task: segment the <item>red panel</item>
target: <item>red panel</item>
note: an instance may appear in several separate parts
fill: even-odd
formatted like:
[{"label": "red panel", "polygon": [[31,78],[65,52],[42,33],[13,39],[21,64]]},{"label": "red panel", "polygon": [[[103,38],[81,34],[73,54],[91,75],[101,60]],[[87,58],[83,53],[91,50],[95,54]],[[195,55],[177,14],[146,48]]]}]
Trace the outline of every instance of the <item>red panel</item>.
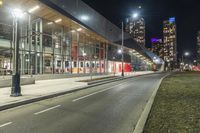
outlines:
[{"label": "red panel", "polygon": [[131,64],[127,63],[125,63],[124,68],[124,72],[131,72]]}]

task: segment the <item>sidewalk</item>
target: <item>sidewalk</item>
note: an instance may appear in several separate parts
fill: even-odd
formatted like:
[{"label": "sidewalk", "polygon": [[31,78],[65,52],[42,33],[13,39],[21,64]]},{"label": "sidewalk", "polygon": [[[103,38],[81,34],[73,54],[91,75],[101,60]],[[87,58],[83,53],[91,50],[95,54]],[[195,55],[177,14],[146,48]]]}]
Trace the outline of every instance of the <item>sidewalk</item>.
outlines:
[{"label": "sidewalk", "polygon": [[[36,81],[36,84],[31,85],[27,85],[21,86],[22,94],[24,96],[16,97],[10,97],[11,88],[9,87],[4,88],[0,88],[0,107],[11,104],[28,100],[36,98],[38,98],[54,94],[70,91],[82,88],[82,87],[86,87],[88,86],[87,83],[81,82],[76,82],[80,80],[85,80],[90,79],[90,75],[85,77],[67,78],[63,79],[45,80]],[[127,77],[131,76],[135,76],[153,73],[152,71],[146,71],[144,72],[138,72],[126,73],[125,76]],[[113,76],[113,74],[112,74],[108,75],[104,75],[94,76],[91,78],[95,78]],[[119,75],[121,74],[117,74],[115,75]]]}]

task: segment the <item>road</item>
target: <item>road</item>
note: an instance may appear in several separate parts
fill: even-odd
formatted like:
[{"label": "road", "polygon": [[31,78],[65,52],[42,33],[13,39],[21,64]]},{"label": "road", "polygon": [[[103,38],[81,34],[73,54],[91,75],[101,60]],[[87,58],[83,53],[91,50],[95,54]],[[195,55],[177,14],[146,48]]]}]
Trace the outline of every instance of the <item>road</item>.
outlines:
[{"label": "road", "polygon": [[141,76],[126,80],[111,83],[95,87],[72,93],[58,97],[22,106],[0,112],[0,133],[132,133],[135,126],[143,110],[155,87],[158,83],[161,78],[167,74],[153,74],[151,75]]}]

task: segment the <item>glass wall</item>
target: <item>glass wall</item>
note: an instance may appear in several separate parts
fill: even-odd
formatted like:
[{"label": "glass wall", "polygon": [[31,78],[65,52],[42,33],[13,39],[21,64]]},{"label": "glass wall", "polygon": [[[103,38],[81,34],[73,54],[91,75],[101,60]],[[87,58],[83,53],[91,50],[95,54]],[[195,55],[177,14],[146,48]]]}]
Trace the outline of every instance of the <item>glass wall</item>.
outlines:
[{"label": "glass wall", "polygon": [[89,72],[98,73],[102,73],[106,72],[105,69],[106,49],[106,43],[101,41],[94,37],[83,32],[74,30],[70,27],[63,26],[58,24],[52,23],[41,18],[38,18],[34,16],[29,16],[29,20],[25,21],[21,23],[21,34],[20,57],[20,69],[22,74],[52,74],[75,73],[91,73]]},{"label": "glass wall", "polygon": [[[86,73],[105,73],[114,71],[114,69],[118,69],[119,73],[122,67],[120,62],[122,55],[117,52],[120,46],[110,44],[97,38],[96,35],[92,35],[95,33],[89,33],[84,30],[84,28],[78,27],[78,28],[83,30],[78,30],[70,26],[62,25],[58,23],[54,23],[38,17],[26,14],[26,18],[20,21],[20,59],[20,70],[22,75],[55,74]],[[6,69],[11,75],[12,71],[12,65],[14,65],[12,59],[12,55],[14,55],[14,47],[12,43],[12,24],[8,26],[0,24],[0,69]],[[143,63],[140,59],[129,54],[128,49],[124,49],[124,55],[125,67],[127,71],[132,70],[130,63],[134,62],[133,64],[134,70],[141,70],[140,65]],[[4,44],[2,41],[6,39],[8,44]],[[11,20],[8,20],[12,22],[12,18],[8,18]],[[0,71],[1,74],[6,72]],[[113,67],[117,64],[115,68]],[[7,47],[3,46],[7,45]]]}]

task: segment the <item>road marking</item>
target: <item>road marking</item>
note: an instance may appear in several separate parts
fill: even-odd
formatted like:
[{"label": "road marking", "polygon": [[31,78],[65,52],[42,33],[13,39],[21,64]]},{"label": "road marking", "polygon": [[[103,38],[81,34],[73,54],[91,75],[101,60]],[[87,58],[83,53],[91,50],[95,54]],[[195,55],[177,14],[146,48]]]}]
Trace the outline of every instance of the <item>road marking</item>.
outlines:
[{"label": "road marking", "polygon": [[103,90],[98,91],[84,96],[77,98],[71,101],[74,102],[75,102],[88,97],[102,92],[109,90],[115,87],[120,86],[126,83],[123,83],[116,85]]},{"label": "road marking", "polygon": [[33,113],[36,115],[49,111],[56,108],[60,107],[62,105],[58,105],[53,107],[40,111],[40,112]]},{"label": "road marking", "polygon": [[0,125],[0,128],[4,127],[8,125],[12,124],[12,122],[10,122]]}]

